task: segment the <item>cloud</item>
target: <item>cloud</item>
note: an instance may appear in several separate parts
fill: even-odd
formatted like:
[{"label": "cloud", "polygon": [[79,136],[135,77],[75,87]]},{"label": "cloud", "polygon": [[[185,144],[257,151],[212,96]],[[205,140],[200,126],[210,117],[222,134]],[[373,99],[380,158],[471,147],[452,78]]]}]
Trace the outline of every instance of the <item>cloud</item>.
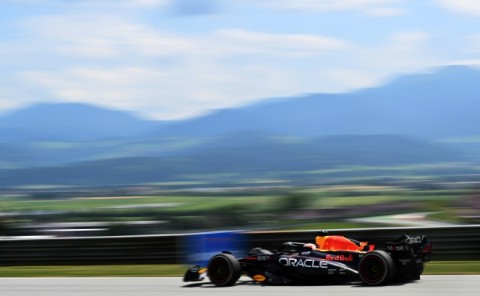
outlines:
[{"label": "cloud", "polygon": [[370,69],[372,77],[376,77],[377,84],[381,84],[388,80],[403,75],[418,72],[423,72],[428,69],[444,64],[446,60],[444,56],[439,53],[431,42],[432,36],[424,32],[403,32],[392,35],[387,43],[381,46],[374,48],[369,48],[364,51],[366,56],[365,63],[375,63],[373,67],[369,67],[364,65],[360,68]]},{"label": "cloud", "polygon": [[468,43],[465,47],[465,51],[469,53],[477,54],[480,53],[480,34],[476,34],[476,35],[469,36],[465,38],[465,41]]},{"label": "cloud", "polygon": [[294,11],[313,12],[319,13],[335,11],[356,11],[375,16],[388,16],[403,14],[403,9],[396,4],[403,1],[401,0],[298,0],[294,1],[286,0],[268,0],[265,5],[270,8],[280,10]]},{"label": "cloud", "polygon": [[67,1],[61,0],[6,0],[7,2],[11,2],[17,5],[34,5],[45,6],[47,5],[51,7],[76,8],[98,9],[100,8],[104,9],[108,8],[112,9],[121,8],[123,9],[128,8],[141,8],[162,7],[170,4],[172,0],[71,0]]},{"label": "cloud", "polygon": [[[328,51],[345,49],[350,46],[348,42],[338,39],[318,35],[306,34],[275,34],[259,32],[255,32],[242,29],[224,29],[217,32],[215,37],[219,46],[228,54],[235,54],[256,55],[260,54],[272,56],[309,57],[319,55]],[[228,44],[228,46],[222,46],[222,44]]]},{"label": "cloud", "polygon": [[451,11],[464,14],[475,16],[480,16],[480,1],[476,0],[436,0],[437,3],[441,6]]},{"label": "cloud", "polygon": [[178,16],[186,16],[205,15],[217,13],[221,10],[220,3],[216,0],[173,0],[170,5],[173,13]]},{"label": "cloud", "polygon": [[318,35],[304,34],[275,34],[238,29],[222,29],[198,35],[177,35],[119,16],[92,14],[75,14],[71,15],[35,17],[23,23],[23,28],[30,36],[21,47],[26,49],[20,54],[24,57],[42,56],[32,69],[28,68],[21,71],[18,79],[30,88],[31,93],[59,101],[78,101],[120,108],[135,110],[147,116],[172,119],[185,116],[194,116],[212,109],[243,105],[262,97],[279,96],[296,93],[302,84],[303,76],[290,69],[313,58],[322,60],[331,54],[346,50],[352,45],[342,40]]},{"label": "cloud", "polygon": [[60,72],[46,71],[27,71],[22,74],[21,78],[31,83],[41,89],[48,92],[49,97],[56,98],[60,101],[78,102],[78,101],[109,106],[114,106],[127,109],[135,106],[136,102],[135,97],[141,102],[143,97],[156,82],[160,80],[165,76],[162,71],[150,70],[142,68],[122,67],[103,69],[96,67],[79,67],[75,68],[65,69]]},{"label": "cloud", "polygon": [[136,56],[151,57],[159,57],[178,54],[191,49],[191,42],[186,39],[177,37],[154,29],[148,26],[139,23],[135,23],[112,15],[83,14],[83,15],[48,16],[33,18],[23,24],[37,42],[36,47],[26,47],[38,52],[42,50],[51,54],[59,54],[76,58],[83,57],[109,59],[115,59],[121,57],[128,57],[132,58]]},{"label": "cloud", "polygon": [[440,63],[441,58],[436,55],[434,50],[427,45],[431,37],[429,34],[422,32],[404,32],[392,34],[385,44],[375,47],[369,46],[365,46],[360,52],[359,60],[365,61],[362,66],[366,68],[368,63],[374,63],[375,67],[369,66],[379,74],[384,75],[388,72],[390,76],[395,73],[401,73],[406,71],[410,72],[423,69]]}]

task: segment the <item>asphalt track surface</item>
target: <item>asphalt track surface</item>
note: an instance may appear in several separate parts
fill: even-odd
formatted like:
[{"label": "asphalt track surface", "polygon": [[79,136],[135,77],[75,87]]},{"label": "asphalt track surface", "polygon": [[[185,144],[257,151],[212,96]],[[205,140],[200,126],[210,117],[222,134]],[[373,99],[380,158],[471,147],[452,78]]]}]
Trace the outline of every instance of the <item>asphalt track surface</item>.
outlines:
[{"label": "asphalt track surface", "polygon": [[479,295],[480,287],[480,275],[452,276],[422,276],[422,280],[408,284],[378,287],[367,287],[359,285],[300,286],[263,286],[253,283],[247,278],[241,278],[235,287],[219,288],[215,287],[207,281],[199,283],[183,283],[181,278],[100,278],[0,278],[0,296],[68,296],[72,295],[93,296],[114,296],[189,295],[232,295],[253,296],[258,295],[267,296],[290,295],[288,296],[318,295],[393,296],[397,295],[408,296],[426,296],[430,295],[439,296],[466,296]]}]

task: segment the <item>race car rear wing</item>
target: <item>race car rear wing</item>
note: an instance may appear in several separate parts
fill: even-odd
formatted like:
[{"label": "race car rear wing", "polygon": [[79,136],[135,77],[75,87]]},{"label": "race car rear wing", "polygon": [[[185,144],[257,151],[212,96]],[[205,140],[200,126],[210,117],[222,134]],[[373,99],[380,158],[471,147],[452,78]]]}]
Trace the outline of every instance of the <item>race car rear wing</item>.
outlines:
[{"label": "race car rear wing", "polygon": [[420,261],[425,262],[430,261],[431,257],[432,247],[432,243],[428,241],[425,235],[418,235],[414,236],[404,235],[398,239],[392,242],[387,242],[386,246],[386,250],[394,255],[401,257],[410,256],[414,256]]}]

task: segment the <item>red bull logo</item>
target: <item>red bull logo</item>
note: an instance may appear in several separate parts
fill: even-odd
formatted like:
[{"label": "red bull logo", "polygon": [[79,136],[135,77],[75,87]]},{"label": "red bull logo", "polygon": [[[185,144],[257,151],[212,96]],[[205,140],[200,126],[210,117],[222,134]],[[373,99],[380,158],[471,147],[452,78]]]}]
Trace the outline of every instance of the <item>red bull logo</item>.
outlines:
[{"label": "red bull logo", "polygon": [[329,261],[337,261],[346,262],[350,262],[354,260],[353,255],[354,254],[346,255],[329,255],[331,254],[327,255],[325,259]]}]

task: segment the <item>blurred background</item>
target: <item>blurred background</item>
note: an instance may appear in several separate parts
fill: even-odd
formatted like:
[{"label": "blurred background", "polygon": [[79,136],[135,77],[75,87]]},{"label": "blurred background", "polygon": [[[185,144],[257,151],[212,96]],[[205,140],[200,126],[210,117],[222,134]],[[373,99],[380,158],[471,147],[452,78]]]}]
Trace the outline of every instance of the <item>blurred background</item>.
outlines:
[{"label": "blurred background", "polygon": [[99,0],[5,0],[0,11],[0,195],[0,237],[68,237],[187,233],[217,230],[310,230],[395,226],[435,226],[476,224],[480,223],[480,5],[478,1],[431,0],[339,0],[335,1],[231,0]]}]

